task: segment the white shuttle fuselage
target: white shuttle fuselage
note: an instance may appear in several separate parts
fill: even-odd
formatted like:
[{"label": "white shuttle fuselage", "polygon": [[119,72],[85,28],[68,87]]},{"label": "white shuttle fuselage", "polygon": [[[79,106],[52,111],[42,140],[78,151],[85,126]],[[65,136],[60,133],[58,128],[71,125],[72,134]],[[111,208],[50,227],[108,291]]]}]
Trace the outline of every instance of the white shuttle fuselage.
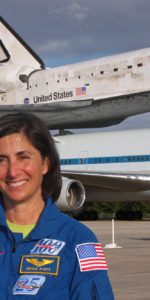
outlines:
[{"label": "white shuttle fuselage", "polygon": [[150,73],[150,48],[143,49],[139,50],[112,56],[55,68],[45,68],[44,64],[40,58],[32,50],[2,18],[0,18],[0,32],[1,36],[0,47],[0,115],[15,111],[29,111],[36,114],[45,121],[48,127],[52,129],[71,128],[83,128],[102,127],[118,123],[127,117],[133,115],[150,111],[150,85],[149,81]]}]

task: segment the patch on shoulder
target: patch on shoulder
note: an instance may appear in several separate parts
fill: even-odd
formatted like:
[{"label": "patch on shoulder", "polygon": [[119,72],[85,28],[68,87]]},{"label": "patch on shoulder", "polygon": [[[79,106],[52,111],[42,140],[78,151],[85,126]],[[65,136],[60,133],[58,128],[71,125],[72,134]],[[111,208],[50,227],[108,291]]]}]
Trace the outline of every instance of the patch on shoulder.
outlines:
[{"label": "patch on shoulder", "polygon": [[99,270],[106,270],[108,269],[106,261],[102,247],[100,243],[84,243],[76,246],[76,252],[78,259],[81,273],[82,272],[86,271]]},{"label": "patch on shoulder", "polygon": [[41,287],[42,287],[46,279],[45,276],[35,275],[21,275],[15,285],[12,291],[12,294],[15,295],[36,295]]}]

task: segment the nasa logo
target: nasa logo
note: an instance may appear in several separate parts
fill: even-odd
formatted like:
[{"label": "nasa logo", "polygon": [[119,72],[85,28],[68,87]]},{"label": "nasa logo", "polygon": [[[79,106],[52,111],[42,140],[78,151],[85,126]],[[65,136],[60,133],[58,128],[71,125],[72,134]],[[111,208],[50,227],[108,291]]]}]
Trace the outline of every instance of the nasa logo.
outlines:
[{"label": "nasa logo", "polygon": [[24,100],[24,104],[29,104],[29,98],[25,98]]},{"label": "nasa logo", "polygon": [[65,242],[57,240],[44,238],[40,240],[39,240],[32,249],[31,248],[30,254],[36,254],[53,255],[57,255],[65,245]]}]

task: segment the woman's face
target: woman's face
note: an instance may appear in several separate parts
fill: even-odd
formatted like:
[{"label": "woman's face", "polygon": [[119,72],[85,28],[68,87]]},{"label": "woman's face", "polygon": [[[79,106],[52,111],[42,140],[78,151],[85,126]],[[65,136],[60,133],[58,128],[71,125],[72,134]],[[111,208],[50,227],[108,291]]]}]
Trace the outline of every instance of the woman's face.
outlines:
[{"label": "woman's face", "polygon": [[42,199],[42,183],[43,175],[48,172],[48,159],[43,160],[39,151],[33,146],[25,135],[20,133],[18,134],[11,134],[0,139],[0,190],[3,195],[4,203],[8,203],[11,202],[16,203],[22,201],[29,201]]}]

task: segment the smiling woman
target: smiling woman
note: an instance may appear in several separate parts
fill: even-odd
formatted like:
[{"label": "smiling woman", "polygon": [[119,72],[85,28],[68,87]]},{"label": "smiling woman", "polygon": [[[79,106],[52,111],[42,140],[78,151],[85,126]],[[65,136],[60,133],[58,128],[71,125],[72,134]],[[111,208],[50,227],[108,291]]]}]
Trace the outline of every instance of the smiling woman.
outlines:
[{"label": "smiling woman", "polygon": [[19,221],[18,218],[20,219],[20,214],[13,213],[15,205],[17,209],[22,210],[22,206],[16,206],[16,202],[23,203],[23,208],[27,203],[28,212],[24,209],[21,215],[21,223],[25,224],[32,221],[33,223],[37,223],[37,219],[44,207],[44,201],[42,195],[42,184],[43,176],[48,172],[48,168],[49,162],[48,158],[42,159],[40,152],[35,148],[32,145],[23,133],[16,133],[3,137],[0,141],[0,188],[3,195],[3,199],[6,213],[6,216],[8,220],[15,223]]},{"label": "smiling woman", "polygon": [[[53,140],[49,132],[41,120],[35,116],[31,114],[24,114],[18,113],[20,114],[12,114],[5,116],[0,119],[0,136],[1,142],[5,137],[5,144],[7,139],[11,139],[9,146],[11,149],[12,144],[16,144],[22,148],[21,144],[26,143],[26,147],[27,146],[37,151],[38,151],[41,156],[42,161],[46,160],[49,165],[48,170],[43,178],[42,185],[42,193],[43,197],[52,196],[54,202],[58,197],[60,192],[61,186],[61,180],[59,159],[54,145]],[[23,149],[17,155],[25,159],[25,155],[32,155]],[[16,139],[15,141],[10,137],[13,133]],[[0,153],[4,155],[7,153]],[[27,153],[22,153],[22,151],[25,152]]]},{"label": "smiling woman", "polygon": [[6,270],[0,283],[0,291],[1,299],[6,299],[15,300],[17,295],[28,295],[28,300],[35,294],[35,299],[39,300],[44,299],[81,300],[85,299],[90,300],[113,300],[113,294],[107,273],[107,265],[102,248],[94,234],[82,224],[60,212],[54,203],[58,198],[61,188],[61,179],[59,158],[56,151],[51,135],[41,120],[31,114],[11,114],[0,118],[0,268]]}]

